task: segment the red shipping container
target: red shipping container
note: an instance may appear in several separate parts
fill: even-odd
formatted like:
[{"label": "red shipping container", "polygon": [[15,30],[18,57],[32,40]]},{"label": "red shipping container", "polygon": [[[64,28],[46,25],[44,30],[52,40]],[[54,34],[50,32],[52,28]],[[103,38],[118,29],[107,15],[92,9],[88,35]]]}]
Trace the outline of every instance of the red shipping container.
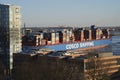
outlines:
[{"label": "red shipping container", "polygon": [[41,45],[46,45],[46,40],[44,39],[41,40]]}]

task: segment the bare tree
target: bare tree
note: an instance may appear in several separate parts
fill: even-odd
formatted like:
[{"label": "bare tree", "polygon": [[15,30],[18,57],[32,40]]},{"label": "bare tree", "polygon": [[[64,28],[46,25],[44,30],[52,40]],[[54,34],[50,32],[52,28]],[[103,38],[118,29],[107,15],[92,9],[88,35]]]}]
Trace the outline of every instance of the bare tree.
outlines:
[{"label": "bare tree", "polygon": [[79,62],[67,60],[68,59],[57,59],[46,57],[42,56],[44,57],[35,58],[31,60],[27,61],[26,60],[21,62],[17,62],[17,64],[15,61],[16,66],[14,68],[14,79],[17,80],[83,80],[80,74],[81,73],[80,69],[81,71],[80,67],[82,66],[79,66]]}]

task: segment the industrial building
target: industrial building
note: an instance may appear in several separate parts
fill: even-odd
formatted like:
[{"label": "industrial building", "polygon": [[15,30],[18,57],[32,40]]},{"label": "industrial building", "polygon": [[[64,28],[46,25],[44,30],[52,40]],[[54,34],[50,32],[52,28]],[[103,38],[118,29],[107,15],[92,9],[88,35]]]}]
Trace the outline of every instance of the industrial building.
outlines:
[{"label": "industrial building", "polygon": [[[120,56],[113,56],[111,52],[102,52],[104,53],[100,53],[92,55],[91,54],[86,56],[82,56],[74,59],[72,60],[75,61],[79,62],[79,63],[82,67],[81,66],[81,71],[82,71],[84,76],[82,77],[86,80],[91,80],[89,79],[93,80],[94,77],[96,79],[94,80],[99,80],[103,78],[104,77],[109,76],[109,79],[111,75],[113,77],[112,75],[117,72],[119,72],[120,66]],[[116,76],[116,77],[120,77],[118,76],[120,75]],[[114,80],[114,78],[112,79]]]},{"label": "industrial building", "polygon": [[6,64],[9,69],[12,69],[13,57],[13,53],[20,53],[21,51],[21,47],[22,49],[21,44],[21,11],[20,13],[21,8],[22,7],[18,6],[7,4],[0,4],[0,51],[1,51],[0,53],[5,54],[6,54],[5,64],[6,63],[8,64]]}]

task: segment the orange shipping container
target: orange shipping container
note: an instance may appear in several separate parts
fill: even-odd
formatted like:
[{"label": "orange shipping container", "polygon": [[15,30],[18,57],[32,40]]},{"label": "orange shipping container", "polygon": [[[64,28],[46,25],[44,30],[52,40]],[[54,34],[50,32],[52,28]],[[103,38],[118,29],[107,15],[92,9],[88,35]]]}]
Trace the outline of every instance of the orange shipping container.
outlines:
[{"label": "orange shipping container", "polygon": [[59,37],[56,37],[56,44],[59,44]]},{"label": "orange shipping container", "polygon": [[53,43],[51,41],[47,41],[47,45],[51,45]]},{"label": "orange shipping container", "polygon": [[81,41],[82,41],[86,40],[84,38],[84,31],[82,29],[81,34]]},{"label": "orange shipping container", "polygon": [[59,44],[59,40],[56,40],[56,44]]},{"label": "orange shipping container", "polygon": [[89,40],[92,40],[92,32],[93,31],[89,30]]}]

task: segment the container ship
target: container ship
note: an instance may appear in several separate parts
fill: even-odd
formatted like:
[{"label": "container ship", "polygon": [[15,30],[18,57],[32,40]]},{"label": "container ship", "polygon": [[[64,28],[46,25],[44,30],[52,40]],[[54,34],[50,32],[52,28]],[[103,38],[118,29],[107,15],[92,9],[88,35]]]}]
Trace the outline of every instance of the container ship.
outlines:
[{"label": "container ship", "polygon": [[105,29],[97,28],[93,25],[91,27],[81,28],[71,28],[63,29],[65,28],[59,29],[49,29],[49,28],[47,29],[35,31],[32,31],[32,29],[26,29],[24,30],[25,34],[22,37],[22,42],[23,52],[30,52],[32,50],[48,49],[54,51],[61,51],[74,50],[76,49],[83,50],[97,48],[99,48],[107,46],[111,43],[110,36],[110,34],[109,29]]}]

